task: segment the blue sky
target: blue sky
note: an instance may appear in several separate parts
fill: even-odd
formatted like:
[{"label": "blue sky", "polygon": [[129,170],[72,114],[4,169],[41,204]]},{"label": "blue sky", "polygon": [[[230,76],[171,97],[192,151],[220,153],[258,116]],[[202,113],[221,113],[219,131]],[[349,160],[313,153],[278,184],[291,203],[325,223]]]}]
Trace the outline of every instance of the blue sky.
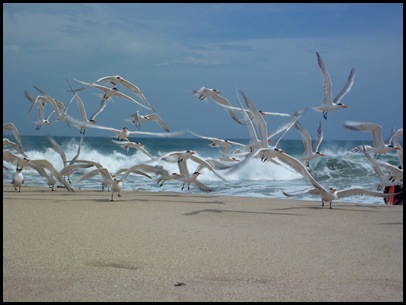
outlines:
[{"label": "blue sky", "polygon": [[[107,75],[120,75],[137,85],[167,124],[171,131],[190,130],[202,135],[221,138],[249,138],[247,127],[239,125],[219,106],[210,101],[202,102],[190,93],[203,86],[218,89],[234,106],[238,106],[236,91],[241,90],[261,111],[290,112],[322,104],[322,76],[317,63],[316,51],[320,53],[332,79],[334,97],[343,88],[352,67],[356,68],[355,82],[350,92],[341,101],[350,108],[329,113],[327,120],[323,120],[324,140],[373,139],[369,133],[352,131],[342,127],[345,120],[374,122],[383,126],[383,137],[387,138],[392,128],[403,128],[403,3],[375,4],[271,4],[174,4],[3,4],[3,123],[14,122],[22,135],[79,136],[79,129],[60,122],[36,130],[37,110],[28,115],[30,104],[24,95],[24,89],[34,96],[40,94],[32,86],[37,86],[58,100],[68,103],[72,96],[68,91],[67,78],[76,89],[81,86],[71,77],[90,82]],[[98,124],[119,129],[126,126],[131,130],[138,130],[125,120],[138,109],[141,115],[152,112],[119,98],[115,98],[97,118]],[[89,115],[99,107],[99,90],[91,88],[80,93]],[[315,137],[321,115],[310,108],[299,121]],[[269,132],[275,129],[287,119],[273,116],[266,118]],[[112,136],[111,132],[88,128],[88,136]],[[158,132],[163,131],[154,123],[145,123],[140,130]],[[286,135],[286,139],[300,139],[299,133],[294,128]],[[79,119],[77,103],[72,103],[68,112]],[[51,108],[46,107],[44,112],[49,113]],[[123,89],[124,93],[136,97]]]}]

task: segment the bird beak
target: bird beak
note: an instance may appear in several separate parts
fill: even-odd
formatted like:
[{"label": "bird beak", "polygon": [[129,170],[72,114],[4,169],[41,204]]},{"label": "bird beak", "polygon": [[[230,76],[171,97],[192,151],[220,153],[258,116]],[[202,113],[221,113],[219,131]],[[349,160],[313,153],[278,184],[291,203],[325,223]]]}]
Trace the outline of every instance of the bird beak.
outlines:
[{"label": "bird beak", "polygon": [[349,106],[345,105],[341,106],[344,108],[349,108]]},{"label": "bird beak", "polygon": [[267,142],[269,143],[272,142],[271,138],[270,140],[269,138]]},{"label": "bird beak", "polygon": [[325,154],[320,153],[319,155],[321,156],[325,156]]}]

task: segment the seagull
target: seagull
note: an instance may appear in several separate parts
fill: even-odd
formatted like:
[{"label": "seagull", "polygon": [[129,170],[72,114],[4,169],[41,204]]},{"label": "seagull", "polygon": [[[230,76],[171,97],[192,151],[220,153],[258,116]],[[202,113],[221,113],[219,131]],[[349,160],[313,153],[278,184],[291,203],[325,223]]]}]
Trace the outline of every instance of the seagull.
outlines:
[{"label": "seagull", "polygon": [[21,187],[23,183],[24,185],[24,177],[22,173],[23,166],[19,168],[17,166],[17,172],[12,179],[11,183],[13,186],[15,191],[21,192]]},{"label": "seagull", "polygon": [[[141,174],[150,178],[152,178],[150,176],[134,167],[131,168],[131,170],[127,168],[123,169],[121,169],[114,174],[110,173],[108,169],[104,167],[100,167],[93,170],[83,175],[76,180],[80,181],[84,179],[88,179],[94,176],[99,173],[102,175],[103,179],[103,183],[107,185],[112,185],[111,190],[111,197],[110,201],[114,201],[114,193],[117,193],[117,197],[121,197],[122,184],[126,177],[132,172],[136,173]],[[116,174],[123,172],[124,170],[125,172],[124,176],[120,179],[116,178]]]},{"label": "seagull", "polygon": [[[42,104],[44,107],[46,103],[51,104],[55,111],[57,116],[57,121],[60,121],[65,120],[66,112],[67,114],[67,109],[72,101],[72,99],[70,102],[68,106],[67,106],[62,102],[52,97],[43,90],[34,85],[33,87],[42,94],[42,96],[38,96],[37,98],[32,105],[29,111],[30,112],[32,108],[36,105]],[[38,100],[39,97],[44,97],[45,99],[41,98]],[[30,98],[27,96],[26,94],[27,98]],[[41,101],[41,103],[37,102]]]},{"label": "seagull", "polygon": [[[153,110],[129,96],[121,92],[115,87],[111,88],[107,87],[94,83],[89,83],[82,81],[78,80],[74,78],[74,80],[78,82],[87,86],[95,88],[104,92],[102,96],[102,102],[114,96],[116,96],[125,99],[142,107],[151,110]],[[74,90],[77,91],[79,90]]]},{"label": "seagull", "polygon": [[44,119],[44,106],[41,104],[36,105],[38,106],[39,117],[38,121],[34,122],[34,124],[38,125],[36,126],[36,130],[39,130],[42,126],[51,125],[50,121],[49,121],[51,116],[55,113],[55,110],[54,110],[50,113],[46,119]]},{"label": "seagull", "polygon": [[137,142],[124,141],[120,141],[112,140],[115,144],[117,144],[122,148],[128,151],[130,147],[138,150],[142,152],[152,159],[153,159],[153,157],[147,150],[143,148],[144,144]]},{"label": "seagull", "polygon": [[47,169],[60,183],[64,185],[66,189],[70,192],[74,192],[73,188],[71,188],[67,182],[63,179],[59,173],[52,164],[48,160],[42,159],[37,159],[21,158],[14,154],[9,151],[3,151],[3,160],[4,160],[11,163],[17,164],[17,169],[18,171],[18,166],[25,167],[30,167],[34,169],[38,168],[39,167]]},{"label": "seagull", "polygon": [[51,145],[54,150],[60,154],[63,164],[64,168],[60,171],[61,176],[63,177],[67,176],[68,178],[68,182],[71,183],[70,176],[76,169],[80,167],[83,168],[94,166],[86,164],[84,167],[83,165],[79,166],[73,166],[80,154],[81,147],[84,139],[84,136],[82,135],[79,142],[77,154],[69,161],[68,161],[65,153],[61,146],[50,136],[47,137],[47,138]]},{"label": "seagull", "polygon": [[371,132],[373,137],[373,147],[371,148],[366,147],[366,151],[369,153],[373,153],[376,155],[384,154],[401,149],[391,144],[385,144],[382,138],[382,126],[374,123],[367,122],[349,121],[344,121],[344,127],[352,130],[359,131],[364,131]]},{"label": "seagull", "polygon": [[151,113],[146,115],[140,115],[138,110],[136,113],[132,114],[130,119],[127,119],[127,121],[133,124],[138,128],[140,128],[140,124],[144,122],[155,121],[164,131],[169,132],[169,129],[167,125],[164,121],[159,115],[155,113]]},{"label": "seagull", "polygon": [[[227,99],[220,95],[220,90],[203,87],[202,87],[198,90],[194,90],[193,89],[192,94],[196,96],[202,101],[207,100],[208,97],[212,99],[216,104],[222,105],[231,106],[231,103]],[[225,107],[226,112],[233,118],[233,120],[242,125],[243,124],[239,118],[238,117],[234,110],[226,108]]]},{"label": "seagull", "polygon": [[154,108],[148,101],[142,92],[139,87],[122,77],[118,75],[114,75],[116,76],[105,76],[95,81],[94,83],[98,83],[103,82],[110,86],[115,86],[119,84],[120,84],[130,90],[134,93],[139,97],[141,98],[141,99],[148,108],[154,111],[156,111]]},{"label": "seagull", "polygon": [[[240,92],[243,97],[246,103],[249,108],[252,115],[257,128],[260,136],[259,140],[254,134],[254,129],[249,119],[247,121],[248,115],[243,111],[246,121],[248,127],[249,125],[252,133],[250,143],[250,147],[252,152],[254,152],[254,158],[260,158],[264,162],[272,160],[272,159],[285,151],[275,146],[269,146],[268,142],[272,141],[268,138],[267,124],[264,118],[260,113],[255,106],[246,96],[241,90]],[[239,99],[237,100],[240,104],[241,108],[243,108]]]},{"label": "seagull", "polygon": [[26,97],[31,103],[31,105],[28,111],[28,114],[30,114],[32,110],[37,104],[38,103],[42,104],[44,107],[47,102],[48,102],[48,98],[46,96],[40,95],[39,95],[35,98],[28,93],[28,91],[24,90],[24,93]]},{"label": "seagull", "polygon": [[[190,160],[199,164],[206,168],[215,174],[215,175],[223,180],[227,180],[219,174],[217,172],[210,163],[201,158],[197,156],[196,157],[196,152],[191,150],[187,150],[185,151],[174,151],[160,156],[150,161],[152,161],[163,160],[172,163],[178,162],[182,160],[186,160],[190,159]],[[182,171],[181,174],[183,174]]]},{"label": "seagull", "polygon": [[317,135],[316,140],[313,146],[313,148],[311,144],[311,138],[308,132],[299,122],[300,121],[296,121],[295,126],[296,129],[300,132],[302,137],[305,150],[303,156],[299,158],[300,161],[304,161],[307,167],[309,167],[309,162],[317,157],[326,156],[318,151],[318,150],[323,138],[321,119],[317,131]]},{"label": "seagull", "polygon": [[85,134],[86,128],[96,123],[91,121],[87,118],[87,115],[85,107],[83,102],[79,95],[74,90],[71,86],[69,82],[68,83],[69,85],[71,90],[74,95],[75,96],[73,96],[77,103],[81,116],[81,120],[78,120],[74,118],[67,114],[66,117],[67,122],[71,122],[72,123],[80,129],[80,134],[83,135]]},{"label": "seagull", "polygon": [[230,151],[233,146],[238,146],[243,147],[246,145],[241,143],[225,139],[222,139],[213,137],[203,136],[193,132],[190,130],[188,130],[191,134],[203,139],[205,139],[210,141],[212,142],[208,145],[211,147],[218,147],[221,152],[224,158],[225,157],[230,155]]},{"label": "seagull", "polygon": [[317,107],[313,107],[314,110],[318,112],[322,112],[324,119],[327,119],[327,115],[329,111],[334,111],[343,108],[349,108],[348,106],[341,103],[341,99],[348,93],[353,85],[355,76],[355,68],[352,68],[350,74],[346,83],[344,87],[340,93],[333,100],[332,93],[332,84],[330,76],[319,53],[316,51],[318,63],[322,73],[323,77],[323,89],[324,99],[322,105]]},{"label": "seagull", "polygon": [[51,191],[54,191],[54,187],[57,182],[56,178],[51,174],[48,174],[45,169],[45,168],[41,166],[37,166],[36,164],[32,163],[29,166],[38,172],[41,176],[45,178],[49,187],[50,189],[51,187]]},{"label": "seagull", "polygon": [[390,186],[400,184],[400,181],[402,185],[403,183],[403,173],[402,171],[402,176],[400,180],[399,180],[393,176],[395,175],[389,174],[385,174],[381,167],[376,160],[376,159],[372,158],[369,153],[367,153],[364,149],[364,154],[368,161],[370,162],[373,169],[379,180],[379,183],[375,184],[378,191],[381,191],[383,187]]},{"label": "seagull", "polygon": [[[265,120],[263,118],[258,120],[259,123],[261,127],[262,133],[262,135],[260,132],[260,139],[258,138],[256,130],[252,121],[254,121],[254,114],[250,112],[252,116],[253,119],[250,119],[241,102],[237,95],[239,105],[247,126],[250,137],[249,144],[245,146],[245,150],[252,152],[256,149],[258,149],[264,147],[268,147],[267,141],[268,142],[272,141],[268,139],[267,130],[266,131],[267,127]],[[245,96],[242,92],[241,92],[246,99],[246,103],[251,103],[250,102]],[[251,102],[252,106],[252,108],[255,107]],[[254,109],[254,113],[256,112]]]},{"label": "seagull", "polygon": [[103,179],[102,185],[112,185],[111,190],[111,197],[110,201],[114,201],[113,197],[114,193],[117,193],[118,197],[122,197],[120,193],[122,188],[122,179],[119,179],[115,178],[115,175],[110,173],[108,169],[104,167],[100,167],[88,172],[77,179],[77,181],[82,181],[80,180],[88,179],[94,176],[99,173],[102,175]]},{"label": "seagull", "polygon": [[305,194],[305,193],[314,194],[321,196],[322,202],[322,207],[324,207],[325,202],[329,202],[331,210],[332,206],[332,201],[344,197],[352,196],[357,195],[365,195],[377,197],[386,197],[396,195],[394,194],[387,194],[379,192],[376,192],[361,188],[351,188],[340,190],[339,191],[333,187],[327,189],[320,185],[308,171],[301,161],[285,153],[277,157],[277,159],[291,167],[294,170],[300,174],[312,184],[313,188],[303,191],[293,193],[289,193],[282,191],[285,196],[295,196]]},{"label": "seagull", "polygon": [[178,173],[170,173],[165,169],[164,169],[162,165],[157,165],[151,166],[153,165],[143,164],[141,163],[129,168],[128,170],[130,173],[132,169],[133,171],[133,167],[135,167],[135,169],[140,170],[144,172],[153,173],[158,176],[157,182],[155,183],[159,184],[159,187],[163,185],[165,181],[175,179],[179,179],[184,176]]},{"label": "seagull", "polygon": [[181,188],[182,191],[187,183],[188,189],[189,191],[190,187],[190,184],[192,184],[198,188],[200,190],[206,192],[210,192],[213,190],[197,180],[197,179],[200,174],[201,174],[200,169],[204,168],[204,166],[203,165],[199,165],[197,169],[192,173],[189,172],[187,165],[187,161],[184,159],[179,159],[178,161],[178,165],[180,173],[183,176],[179,179],[183,181],[183,184]]}]

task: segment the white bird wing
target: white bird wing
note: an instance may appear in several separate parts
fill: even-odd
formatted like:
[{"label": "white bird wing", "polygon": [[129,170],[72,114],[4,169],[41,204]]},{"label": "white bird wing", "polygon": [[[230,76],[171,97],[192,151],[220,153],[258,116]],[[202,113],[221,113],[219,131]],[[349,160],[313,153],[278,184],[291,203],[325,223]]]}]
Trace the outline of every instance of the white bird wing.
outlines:
[{"label": "white bird wing", "polygon": [[73,160],[70,160],[69,164],[74,164],[78,158],[80,154],[82,143],[83,145],[84,135],[82,134],[79,142],[77,154],[71,159]]},{"label": "white bird wing", "polygon": [[139,150],[148,156],[152,159],[153,159],[153,157],[147,150],[142,147],[142,144],[128,141],[121,141],[111,140],[115,143],[119,145],[123,148],[125,149],[125,146],[127,146],[127,151],[129,147]]},{"label": "white bird wing", "polygon": [[[148,174],[144,172],[144,168],[146,168],[141,164],[137,164],[125,170],[124,174],[122,178],[122,180],[124,180],[132,173],[133,173],[145,176],[151,179],[152,179],[152,177],[148,175]],[[117,171],[116,175],[118,173]]]},{"label": "white bird wing", "polygon": [[59,153],[62,159],[64,166],[68,165],[67,164],[67,160],[66,155],[64,151],[61,146],[57,143],[53,137],[49,136],[47,138],[51,145],[54,150]]},{"label": "white bird wing", "polygon": [[[209,96],[213,99],[211,100],[215,101],[217,104],[222,105],[231,106],[231,104],[227,99],[222,96],[218,94],[213,94]],[[237,115],[235,111],[229,108],[225,108],[226,112],[233,118],[233,120],[242,125],[243,124],[240,119]]]},{"label": "white bird wing", "polygon": [[323,104],[326,105],[332,105],[333,101],[332,100],[332,84],[330,76],[319,53],[317,52],[316,51],[317,56],[318,64],[321,70],[323,78],[323,93],[324,97]]},{"label": "white bird wing", "polygon": [[[170,132],[165,132],[161,133],[157,132],[153,132],[137,131],[129,131],[128,130],[129,134],[147,135],[161,137],[166,137],[175,136],[179,135],[184,134],[184,131]],[[97,128],[96,126],[95,128]]]},{"label": "white bird wing", "polygon": [[113,183],[113,179],[110,174],[107,168],[101,167],[90,171],[81,176],[74,180],[76,181],[80,181],[85,179],[89,179],[100,173],[103,177],[103,178],[112,183]]},{"label": "white bird wing", "polygon": [[311,139],[310,135],[306,129],[301,125],[299,121],[296,121],[295,125],[294,125],[295,127],[301,134],[304,146],[305,152],[303,152],[307,155],[312,154],[313,150],[312,151]]},{"label": "white bird wing", "polygon": [[247,106],[248,106],[253,117],[253,121],[254,121],[257,127],[259,135],[259,140],[261,141],[261,145],[263,148],[268,147],[268,137],[267,124],[264,118],[253,103],[248,99],[244,93],[240,90],[240,94],[244,97],[244,100]]},{"label": "white bird wing", "polygon": [[[223,180],[227,180],[226,179],[216,172],[216,171],[212,166],[211,164],[205,161],[205,160],[198,157],[194,155],[191,155],[190,159],[195,162],[205,167],[211,171],[217,176]],[[182,172],[181,173],[182,175]]]},{"label": "white bird wing", "polygon": [[49,161],[44,159],[38,159],[36,160],[31,160],[30,164],[31,163],[48,169],[57,180],[64,185],[67,190],[71,192],[74,192],[73,188],[63,179],[59,173]]},{"label": "white bird wing", "polygon": [[102,77],[97,80],[93,82],[93,84],[96,83],[104,82],[106,84],[110,86],[116,86],[119,82],[120,84],[121,77],[118,75],[114,75],[116,76],[106,76]]},{"label": "white bird wing", "polygon": [[59,171],[59,174],[62,176],[66,176],[70,175],[75,171],[80,168],[88,168],[94,166],[93,164],[87,163],[80,164],[76,163],[77,164],[71,164],[67,165]]},{"label": "white bird wing", "polygon": [[12,132],[14,137],[16,140],[21,149],[22,149],[22,141],[18,130],[16,126],[11,122],[7,123],[3,123],[3,130],[8,130]]},{"label": "white bird wing", "polygon": [[382,138],[382,126],[378,125],[378,124],[366,122],[350,121],[345,121],[344,123],[344,127],[354,130],[359,131],[368,131],[372,133],[373,140],[375,148],[376,147],[383,146],[385,145]]},{"label": "white bird wing", "polygon": [[289,196],[289,197],[301,195],[309,193],[310,194],[314,194],[318,195],[322,194],[322,190],[321,190],[317,188],[310,188],[305,190],[292,192],[288,193],[283,190],[282,191],[285,196]]},{"label": "white bird wing", "polygon": [[105,108],[107,104],[108,100],[109,99],[103,99],[100,103],[100,105],[98,109],[91,115],[89,119],[90,121],[95,120],[96,116],[100,114]]},{"label": "white bird wing", "polygon": [[153,108],[151,109],[150,107],[146,106],[145,105],[141,103],[129,96],[125,94],[120,91],[117,90],[114,94],[114,96],[116,96],[120,97],[124,99],[126,99],[146,109],[153,110]]},{"label": "white bird wing", "polygon": [[365,156],[369,161],[370,162],[373,169],[378,177],[382,177],[386,175],[384,173],[383,171],[375,159],[370,156],[366,151],[364,147],[364,154]]},{"label": "white bird wing", "polygon": [[367,190],[368,189],[356,188],[349,188],[351,189],[346,189],[338,191],[336,193],[338,197],[338,198],[347,197],[355,195],[364,195],[376,197],[387,197],[395,195],[399,193],[385,193]]},{"label": "white bird wing", "polygon": [[339,103],[342,98],[349,92],[352,87],[354,83],[355,73],[355,68],[352,68],[349,76],[348,79],[341,92],[334,98],[333,103]]},{"label": "white bird wing", "polygon": [[3,160],[4,160],[10,163],[16,164],[22,166],[26,166],[28,165],[30,161],[26,158],[22,158],[18,156],[7,150],[3,150]]},{"label": "white bird wing", "polygon": [[158,123],[158,124],[164,131],[168,132],[170,131],[167,125],[164,121],[159,115],[155,113],[151,113],[151,114],[146,115],[147,118],[151,120],[153,120]]},{"label": "white bird wing", "polygon": [[380,165],[386,168],[391,174],[397,178],[402,178],[403,180],[403,169],[401,169],[387,162],[379,161],[377,161],[379,165]]},{"label": "white bird wing", "polygon": [[140,97],[146,106],[152,110],[155,111],[154,107],[150,104],[142,92],[139,87],[127,80],[123,78],[122,77],[120,83],[125,87],[132,91],[133,92],[139,97]]},{"label": "white bird wing", "polygon": [[315,188],[326,191],[314,178],[308,171],[304,165],[297,159],[285,153],[281,153],[283,154],[279,154],[276,158],[289,166],[298,173],[300,174],[312,184]]},{"label": "white bird wing", "polygon": [[211,192],[214,190],[210,188],[201,182],[196,179],[191,183],[193,184],[200,190],[206,192]]},{"label": "white bird wing", "polygon": [[256,148],[257,144],[261,141],[258,138],[258,137],[251,119],[248,114],[245,110],[237,94],[237,99],[239,104],[241,108],[241,111],[245,120],[248,130],[250,137],[249,146]]},{"label": "white bird wing", "polygon": [[[68,81],[69,86],[71,90],[74,95],[75,100],[77,101],[77,105],[78,105],[80,111],[82,123],[83,121],[84,123],[88,121],[88,119],[85,107],[83,102],[79,95],[76,93]],[[69,117],[67,114],[67,118]],[[68,119],[67,120],[68,122]]]},{"label": "white bird wing", "polygon": [[282,138],[283,138],[292,127],[295,123],[295,122],[299,120],[299,119],[303,114],[306,110],[307,109],[303,109],[303,110],[296,111],[291,117],[285,124],[283,124],[275,130],[272,133],[268,134],[268,141],[274,136],[279,133],[283,131],[283,132],[274,143],[274,147],[277,147]]},{"label": "white bird wing", "polygon": [[318,129],[317,130],[316,140],[315,141],[312,150],[313,148],[313,152],[318,152],[320,146],[323,139],[323,135],[322,126],[321,120],[320,120]]}]

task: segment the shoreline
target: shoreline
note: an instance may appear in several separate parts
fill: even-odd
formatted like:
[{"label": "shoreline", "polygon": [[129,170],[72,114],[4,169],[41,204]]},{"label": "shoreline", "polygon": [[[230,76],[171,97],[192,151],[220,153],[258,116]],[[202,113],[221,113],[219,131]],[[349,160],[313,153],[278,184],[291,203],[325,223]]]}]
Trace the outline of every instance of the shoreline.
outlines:
[{"label": "shoreline", "polygon": [[272,301],[403,301],[403,206],[392,206],[368,204],[333,202],[333,209],[322,208],[320,200],[304,201],[293,199],[278,199],[164,192],[122,191],[122,197],[114,197],[114,202],[110,202],[110,192],[98,190],[75,190],[74,194],[58,187],[54,192],[45,187],[23,186],[22,191],[17,193],[10,184],[3,184],[3,301]]}]

